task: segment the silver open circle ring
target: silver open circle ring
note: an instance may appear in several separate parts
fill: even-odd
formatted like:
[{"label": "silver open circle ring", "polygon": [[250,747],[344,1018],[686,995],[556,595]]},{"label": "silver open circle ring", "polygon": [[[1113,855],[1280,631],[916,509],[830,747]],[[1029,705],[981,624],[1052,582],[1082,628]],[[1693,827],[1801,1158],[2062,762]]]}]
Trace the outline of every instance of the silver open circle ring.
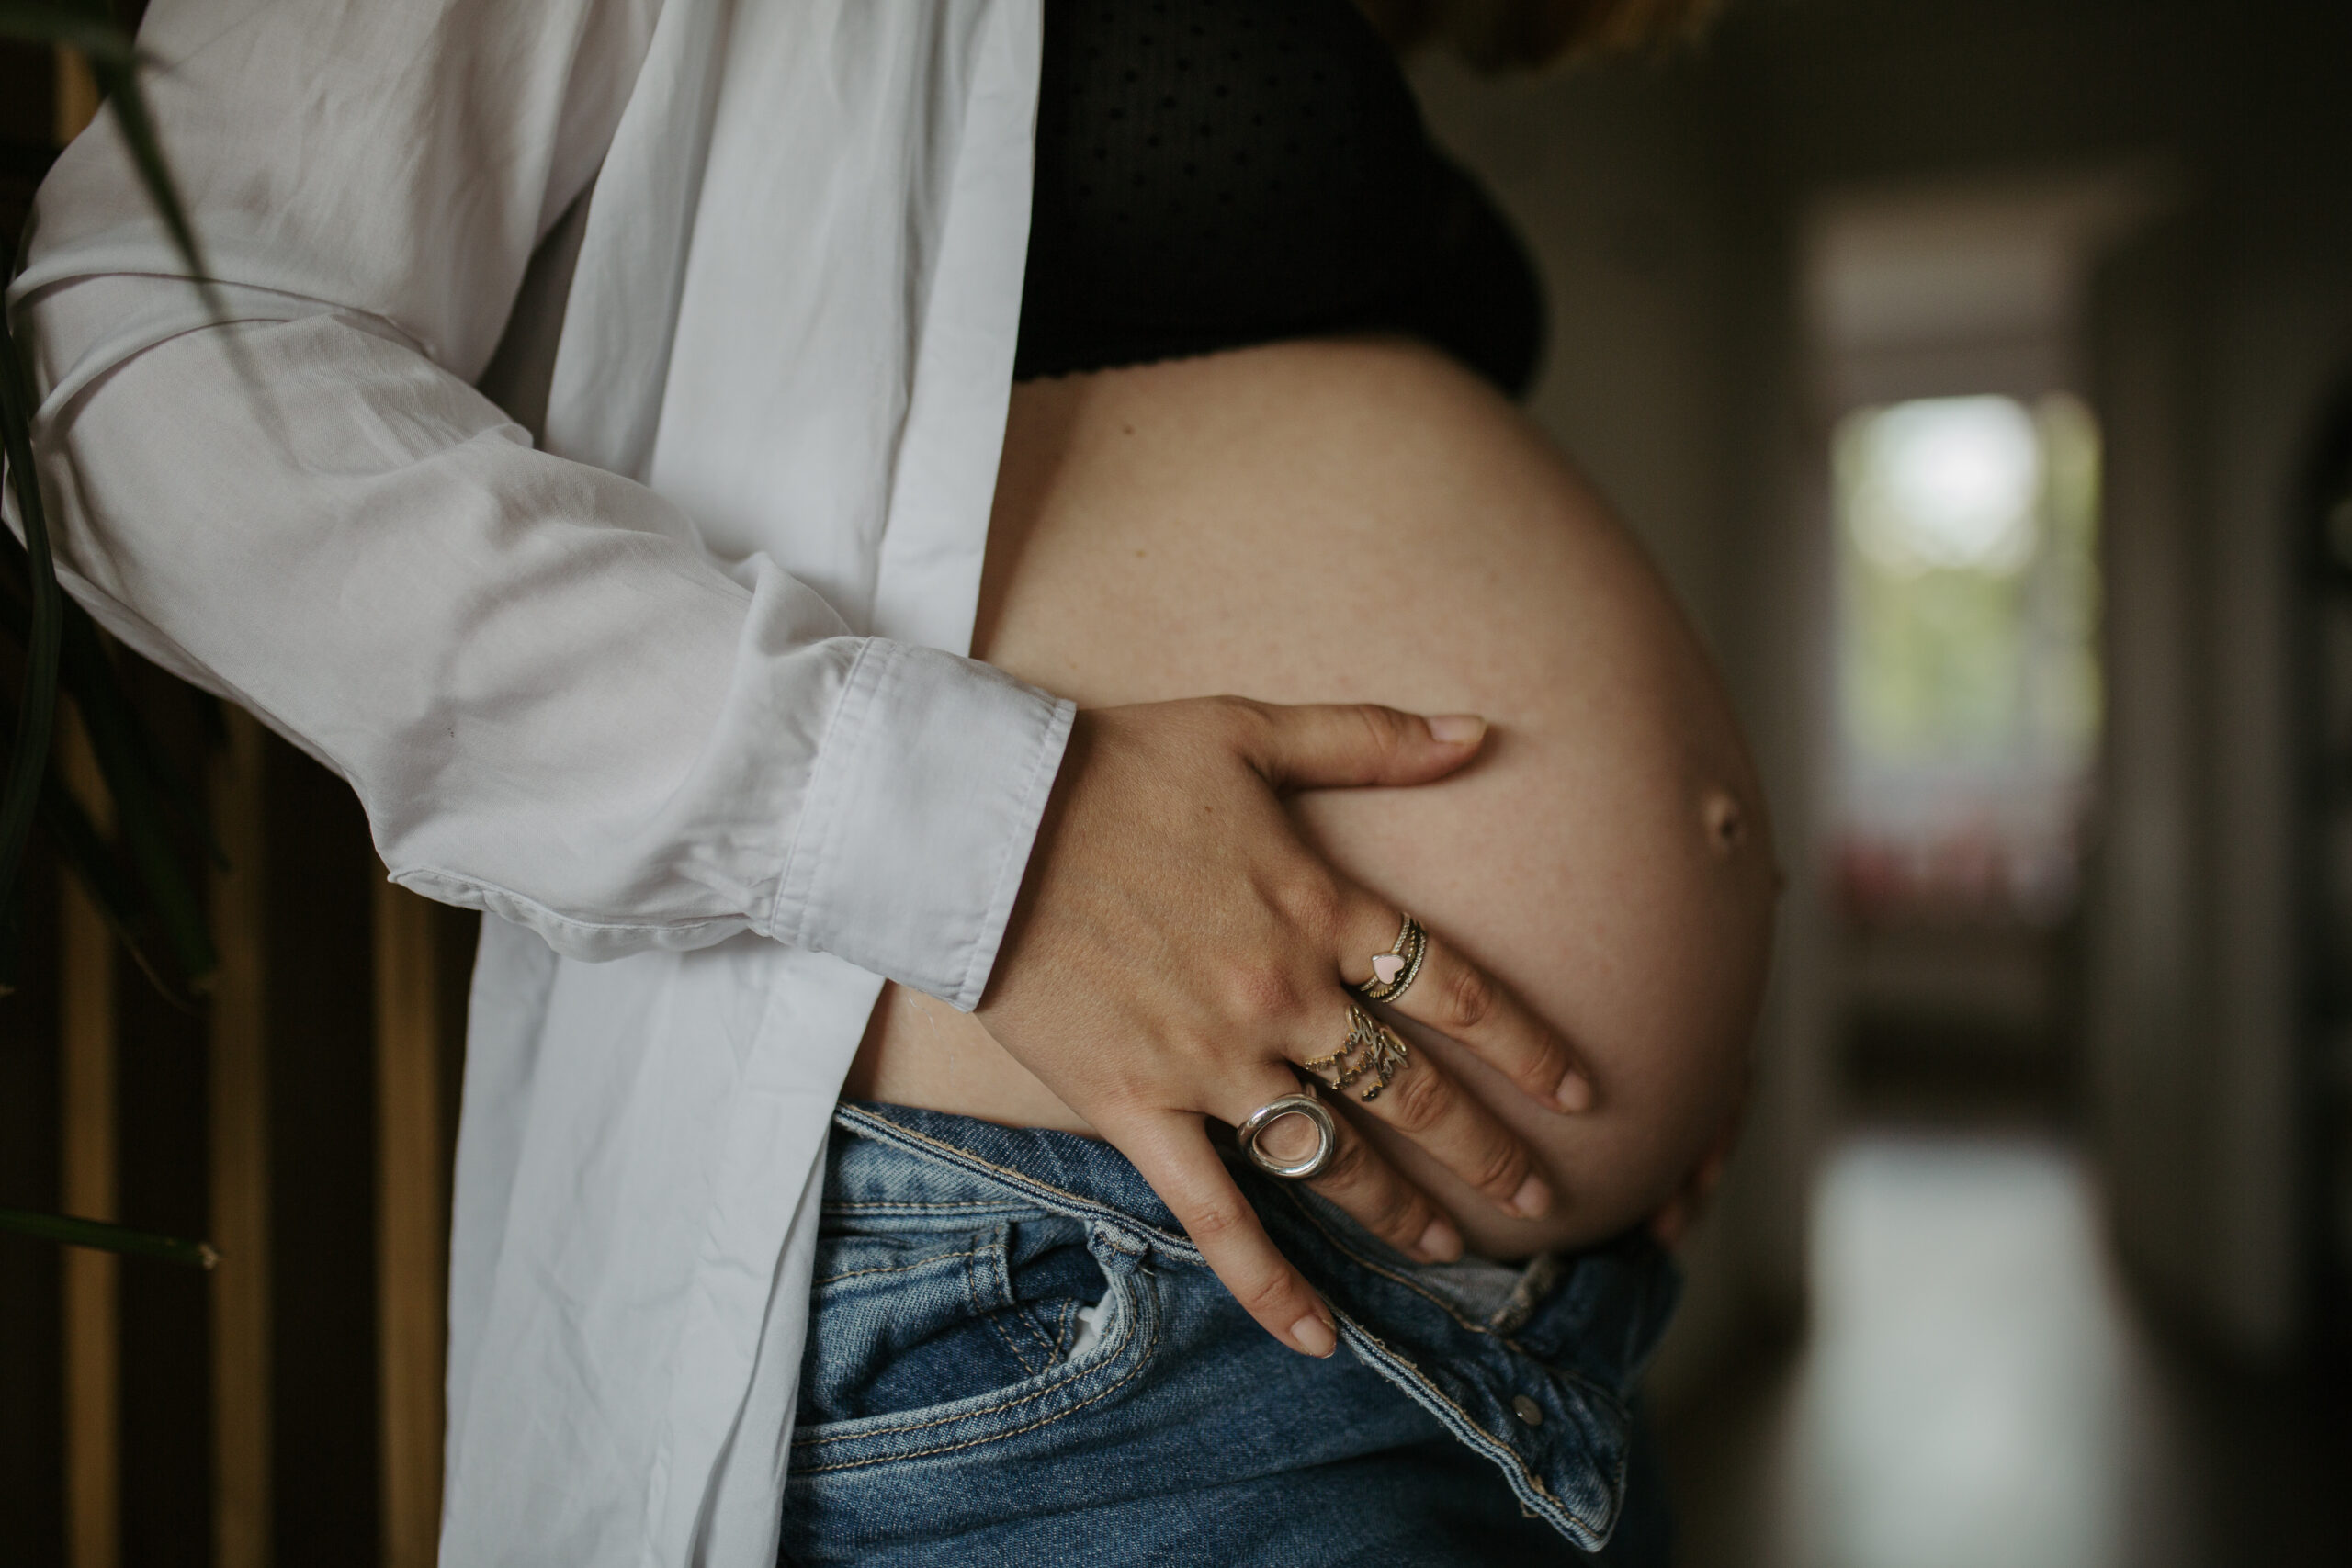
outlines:
[{"label": "silver open circle ring", "polygon": [[[1254,1110],[1236,1129],[1240,1148],[1254,1165],[1270,1175],[1287,1179],[1310,1179],[1329,1166],[1337,1145],[1336,1122],[1329,1109],[1315,1095],[1303,1092],[1281,1096]],[[1280,1162],[1260,1149],[1258,1139],[1273,1122],[1288,1115],[1303,1116],[1314,1125],[1318,1138],[1310,1156],[1294,1162]]]}]

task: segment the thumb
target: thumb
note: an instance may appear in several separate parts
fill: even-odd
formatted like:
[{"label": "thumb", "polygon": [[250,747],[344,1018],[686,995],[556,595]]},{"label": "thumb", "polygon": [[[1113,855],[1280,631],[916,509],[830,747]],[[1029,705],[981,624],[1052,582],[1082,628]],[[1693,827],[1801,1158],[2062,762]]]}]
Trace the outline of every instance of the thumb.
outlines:
[{"label": "thumb", "polygon": [[1478,716],[1453,715],[1428,717],[1374,705],[1266,705],[1261,710],[1265,719],[1249,760],[1276,787],[1301,788],[1417,784],[1434,781],[1458,769],[1477,753],[1487,726]]}]

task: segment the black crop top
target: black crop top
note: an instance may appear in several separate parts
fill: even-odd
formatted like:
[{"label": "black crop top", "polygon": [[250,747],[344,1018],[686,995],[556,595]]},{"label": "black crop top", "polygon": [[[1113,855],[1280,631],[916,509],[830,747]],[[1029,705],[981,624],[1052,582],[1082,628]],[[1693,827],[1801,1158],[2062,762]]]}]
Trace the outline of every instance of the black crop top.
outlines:
[{"label": "black crop top", "polygon": [[1482,190],[1430,144],[1395,58],[1348,0],[1046,0],[1032,222],[1015,369],[1017,379],[1101,369],[1303,336],[1387,330],[1420,335],[1517,397],[1530,382],[1544,333],[1540,288],[1521,243]]}]

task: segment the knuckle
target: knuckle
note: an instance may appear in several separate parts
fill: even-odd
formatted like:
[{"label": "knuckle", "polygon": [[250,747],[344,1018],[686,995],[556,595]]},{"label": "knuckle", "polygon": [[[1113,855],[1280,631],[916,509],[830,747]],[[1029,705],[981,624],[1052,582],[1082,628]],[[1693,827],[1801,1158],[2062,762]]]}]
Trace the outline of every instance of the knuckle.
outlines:
[{"label": "knuckle", "polygon": [[1320,938],[1337,930],[1340,919],[1343,899],[1334,879],[1319,868],[1311,868],[1287,879],[1273,892],[1273,900],[1279,911],[1291,924]]},{"label": "knuckle", "polygon": [[1474,1186],[1483,1192],[1504,1198],[1515,1195],[1530,1171],[1530,1161],[1525,1152],[1513,1143],[1504,1142],[1487,1151],[1472,1174]]},{"label": "knuckle", "polygon": [[1221,695],[1204,699],[1207,710],[1236,750],[1253,754],[1266,750],[1275,738],[1278,728],[1274,711],[1266,704],[1234,695]]},{"label": "knuckle", "polygon": [[1358,722],[1363,728],[1368,750],[1377,754],[1387,754],[1401,749],[1407,741],[1407,737],[1402,716],[1393,709],[1376,705],[1363,704],[1355,705],[1353,712]]},{"label": "knuckle", "polygon": [[1102,1134],[1116,1143],[1119,1131],[1142,1125],[1155,1108],[1170,1098],[1163,1092],[1156,1092],[1160,1086],[1150,1085],[1140,1079],[1121,1079],[1100,1086],[1089,1117]]},{"label": "knuckle", "polygon": [[1429,1133],[1447,1113],[1452,1107],[1452,1095],[1446,1080],[1433,1071],[1422,1070],[1402,1073],[1383,1095],[1383,1102],[1389,1106],[1389,1120],[1408,1135]]},{"label": "knuckle", "polygon": [[1339,1140],[1330,1160],[1318,1182],[1336,1190],[1360,1191],[1376,1176],[1376,1168],[1368,1145],[1360,1135],[1343,1134]]},{"label": "knuckle", "polygon": [[1514,1079],[1524,1092],[1540,1100],[1547,1099],[1555,1092],[1569,1066],[1565,1052],[1555,1044],[1546,1043],[1535,1048],[1515,1073]]},{"label": "knuckle", "polygon": [[1446,993],[1446,1018],[1449,1032],[1475,1030],[1485,1023],[1493,1014],[1498,1001],[1494,984],[1474,965],[1465,964],[1458,966],[1451,977]]},{"label": "knuckle", "polygon": [[1233,1201],[1218,1201],[1201,1205],[1185,1217],[1185,1229],[1195,1243],[1209,1247],[1243,1230],[1245,1223],[1241,1208]]},{"label": "knuckle", "polygon": [[1287,1303],[1292,1294],[1291,1281],[1285,1275],[1277,1272],[1260,1275],[1231,1288],[1238,1301],[1255,1316],[1266,1317],[1275,1314]]},{"label": "knuckle", "polygon": [[1364,1218],[1375,1234],[1410,1243],[1418,1240],[1427,1224],[1422,1204],[1414,1195],[1398,1185],[1392,1184],[1377,1194],[1371,1205],[1373,1213]]},{"label": "knuckle", "polygon": [[1252,1020],[1282,1019],[1294,1015],[1304,1006],[1304,986],[1295,972],[1287,965],[1267,961],[1247,961],[1234,965],[1227,979],[1234,1008],[1240,1017]]}]

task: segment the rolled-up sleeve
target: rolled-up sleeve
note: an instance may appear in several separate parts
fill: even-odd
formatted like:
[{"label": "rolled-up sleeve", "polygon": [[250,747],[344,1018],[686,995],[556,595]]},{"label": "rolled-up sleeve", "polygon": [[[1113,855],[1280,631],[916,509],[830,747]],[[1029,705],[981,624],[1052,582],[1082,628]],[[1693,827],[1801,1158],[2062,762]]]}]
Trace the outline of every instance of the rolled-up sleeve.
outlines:
[{"label": "rolled-up sleeve", "polygon": [[[968,1010],[978,1003],[1024,872],[1028,847],[1049,795],[1073,714],[1069,704],[1037,705],[1028,690],[1007,681],[992,693],[975,692],[961,677],[962,660],[908,645],[876,640],[865,644],[854,666],[800,818],[799,838],[781,887],[773,929],[779,940],[836,953],[870,969],[884,968],[876,956],[933,943],[942,954],[960,955],[963,971],[926,976],[919,987]],[[955,867],[953,877],[910,876],[909,867]],[[972,849],[993,846],[994,864]]]},{"label": "rolled-up sleeve", "polygon": [[548,455],[471,383],[491,357],[533,250],[592,178],[644,52],[657,6],[605,0],[526,6],[157,0],[142,42],[171,68],[154,78],[157,112],[221,285],[227,319],[187,323],[189,292],[107,126],[77,141],[41,196],[30,266],[10,297],[44,392],[36,433],[67,587],[127,645],[252,711],[353,784],[394,878],[433,897],[496,912],[578,958],[707,944],[744,930],[838,955],[967,1008],[978,1001],[1069,729],[1070,705],[953,654],[854,635],[826,599],[759,556],[722,569],[675,506],[631,479]]}]

